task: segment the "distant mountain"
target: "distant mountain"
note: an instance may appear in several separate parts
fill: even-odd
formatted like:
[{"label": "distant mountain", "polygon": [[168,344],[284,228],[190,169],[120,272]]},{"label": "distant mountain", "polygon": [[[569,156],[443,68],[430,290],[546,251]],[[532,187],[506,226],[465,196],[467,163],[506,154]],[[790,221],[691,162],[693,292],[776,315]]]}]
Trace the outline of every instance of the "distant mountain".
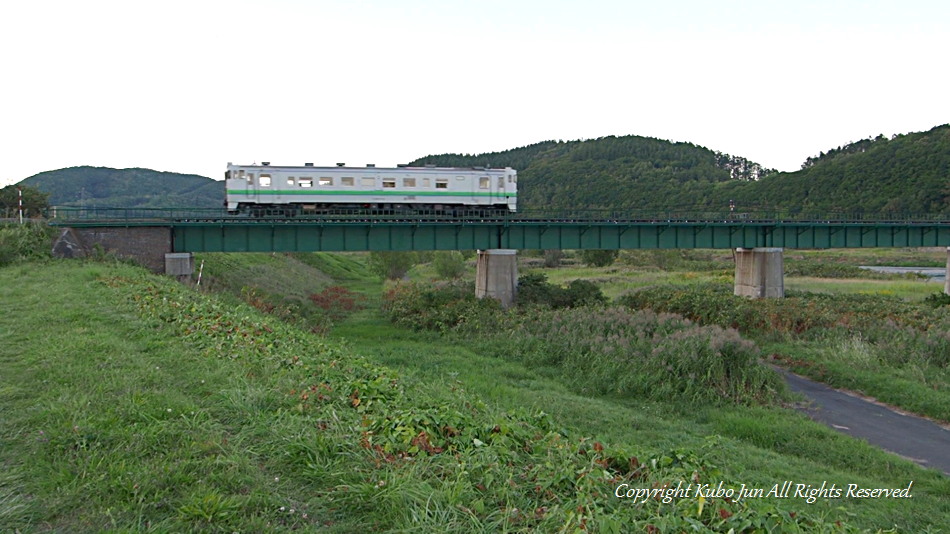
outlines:
[{"label": "distant mountain", "polygon": [[519,209],[608,209],[628,212],[697,209],[723,211],[734,201],[738,210],[767,209],[822,212],[839,211],[934,213],[950,214],[950,125],[943,125],[926,132],[901,135],[888,140],[882,136],[851,143],[807,160],[800,172],[778,173],[746,159],[716,152],[688,143],[678,143],[636,136],[611,137],[582,141],[549,141],[501,152],[475,155],[448,154],[427,156],[410,163],[461,166],[509,166],[519,171]]},{"label": "distant mountain", "polygon": [[219,208],[223,205],[225,193],[223,182],[196,175],[156,171],[142,168],[118,169],[99,167],[82,166],[44,172],[25,179],[21,183],[50,194],[50,205],[65,206],[144,208],[173,207]]}]

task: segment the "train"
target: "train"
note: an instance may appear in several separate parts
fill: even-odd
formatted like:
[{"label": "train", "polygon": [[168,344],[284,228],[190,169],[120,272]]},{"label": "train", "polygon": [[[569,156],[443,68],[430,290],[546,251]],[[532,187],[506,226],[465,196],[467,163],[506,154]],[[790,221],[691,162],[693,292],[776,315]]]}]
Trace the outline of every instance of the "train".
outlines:
[{"label": "train", "polygon": [[249,165],[236,165],[229,162],[225,176],[227,209],[229,213],[259,215],[272,213],[290,215],[332,213],[344,210],[356,210],[386,213],[432,213],[452,216],[488,212],[497,214],[514,213],[517,209],[517,172],[511,168],[408,166],[385,168],[372,165],[353,167],[340,163],[331,167],[320,167],[307,163],[302,166],[278,166],[265,162]]}]

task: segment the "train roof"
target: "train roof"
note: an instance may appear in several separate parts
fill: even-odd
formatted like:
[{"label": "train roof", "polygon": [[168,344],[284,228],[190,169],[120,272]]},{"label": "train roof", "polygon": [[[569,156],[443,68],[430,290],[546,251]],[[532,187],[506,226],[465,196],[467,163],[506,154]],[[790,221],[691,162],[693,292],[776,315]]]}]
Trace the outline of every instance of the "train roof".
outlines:
[{"label": "train roof", "polygon": [[399,165],[396,167],[377,167],[373,164],[368,164],[365,166],[348,166],[344,164],[338,164],[334,166],[315,166],[311,164],[297,165],[272,165],[269,163],[242,165],[229,162],[227,167],[243,167],[283,169],[299,170],[338,170],[342,169],[355,170],[363,170],[372,169],[385,171],[398,170],[418,170],[423,171],[427,170],[450,171],[470,171],[474,170],[491,171],[501,171],[511,169],[510,167],[499,168],[493,167],[476,166],[470,167],[441,167],[429,165],[423,166],[417,166]]}]

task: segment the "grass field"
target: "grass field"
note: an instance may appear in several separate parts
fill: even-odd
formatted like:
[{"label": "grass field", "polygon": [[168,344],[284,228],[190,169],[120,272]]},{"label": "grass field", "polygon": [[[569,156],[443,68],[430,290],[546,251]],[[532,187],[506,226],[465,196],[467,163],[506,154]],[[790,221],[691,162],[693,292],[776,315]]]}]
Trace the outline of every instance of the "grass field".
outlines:
[{"label": "grass field", "polygon": [[[279,255],[265,258],[207,258],[230,266],[217,272],[217,289],[230,297],[204,296],[126,265],[70,262],[20,263],[0,268],[0,464],[0,531],[262,532],[267,531],[597,531],[601,532],[678,531],[695,522],[716,531],[767,529],[822,531],[897,528],[905,532],[950,530],[950,480],[813,423],[793,412],[777,407],[708,406],[596,396],[572,389],[553,372],[482,354],[477,343],[392,327],[377,310],[382,285],[367,274],[358,258],[330,255],[291,258]],[[689,479],[766,488],[785,482],[903,488],[914,480],[912,499],[750,499],[743,503],[686,499],[667,505],[635,506],[611,495],[622,473],[597,462],[622,451],[653,467],[642,472],[647,484]],[[319,337],[243,304],[238,297],[251,276],[224,279],[237,268],[271,281],[260,291],[274,297],[289,289],[302,301],[309,291],[338,283],[364,295],[366,305]],[[308,281],[269,277],[269,271],[289,265]],[[647,272],[652,284],[681,275]],[[622,274],[600,273],[620,287]]]}]

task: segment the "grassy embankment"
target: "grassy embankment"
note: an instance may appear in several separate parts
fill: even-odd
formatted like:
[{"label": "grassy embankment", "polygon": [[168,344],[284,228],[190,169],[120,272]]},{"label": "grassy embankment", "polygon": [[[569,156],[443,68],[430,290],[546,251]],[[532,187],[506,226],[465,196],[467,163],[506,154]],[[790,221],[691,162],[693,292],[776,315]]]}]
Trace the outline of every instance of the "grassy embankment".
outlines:
[{"label": "grassy embankment", "polygon": [[[697,444],[706,434],[720,434],[752,447],[728,459],[730,466],[755,480],[801,477],[828,469],[844,469],[844,479],[859,472],[863,477],[875,471],[872,465],[883,466],[881,473],[891,472],[893,458],[869,449],[859,454],[856,442],[811,423],[794,413],[762,407],[708,407],[684,406],[673,397],[666,403],[577,394],[555,370],[527,366],[486,356],[490,351],[475,342],[448,339],[432,333],[407,331],[393,326],[379,316],[373,304],[368,309],[356,314],[332,331],[332,335],[345,338],[358,351],[397,368],[412,371],[428,380],[451,384],[460,383],[504,406],[535,406],[552,413],[565,424],[614,443],[640,443],[650,447],[668,447],[686,443]],[[365,273],[356,275],[360,267],[354,267],[341,283],[355,282],[358,290],[370,289],[369,298],[378,298],[378,291]],[[705,275],[640,271],[654,282],[662,277],[692,281]],[[761,447],[776,453],[783,467],[772,465],[762,468]],[[791,470],[788,456],[821,465]],[[432,271],[426,266],[414,269],[413,278],[428,278]],[[886,525],[888,520],[881,516],[874,520],[862,516],[860,523]],[[593,278],[609,276],[609,269],[583,273]],[[576,277],[578,270],[548,271]],[[880,456],[873,459],[863,456],[865,452]],[[901,520],[895,520],[894,524],[909,525]],[[870,507],[865,511],[875,517]]]},{"label": "grassy embankment", "polygon": [[[649,525],[678,529],[698,520],[717,530],[773,522],[805,530],[835,528],[835,520],[867,528],[901,527],[918,532],[950,516],[948,480],[774,408],[679,406],[675,398],[666,402],[579,395],[556,377],[547,377],[514,361],[502,361],[432,334],[418,334],[390,326],[372,307],[352,315],[331,334],[347,344],[316,337],[229,299],[206,298],[123,265],[27,263],[0,268],[0,296],[5,306],[0,333],[0,432],[3,479],[0,483],[0,524],[6,530],[189,530],[256,531],[301,528],[338,530],[397,529],[478,531],[541,529],[646,530]],[[611,497],[612,487],[626,476],[643,485],[690,479],[765,487],[788,480],[818,485],[823,481],[874,487],[903,486],[914,479],[913,500],[820,499],[812,505],[800,499],[751,499],[741,504],[687,499],[668,505],[634,505]],[[336,281],[379,295],[354,263],[319,255],[308,262],[339,267]],[[264,290],[248,299],[267,309]],[[616,464],[636,456],[642,470]],[[540,406],[552,416],[538,419],[531,415]],[[263,260],[287,266],[283,256]],[[401,368],[399,375],[378,365]]]}]

